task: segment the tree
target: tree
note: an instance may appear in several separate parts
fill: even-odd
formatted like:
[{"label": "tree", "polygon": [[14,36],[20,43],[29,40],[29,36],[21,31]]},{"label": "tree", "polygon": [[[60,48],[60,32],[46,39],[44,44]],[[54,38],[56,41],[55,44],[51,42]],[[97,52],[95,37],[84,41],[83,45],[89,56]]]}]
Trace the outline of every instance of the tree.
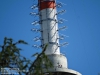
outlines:
[{"label": "tree", "polygon": [[[21,55],[20,52],[22,49],[17,47],[18,44],[23,44],[28,45],[28,43],[22,40],[18,40],[17,42],[14,42],[12,38],[8,38],[6,37],[5,36],[3,45],[0,45],[1,50],[0,51],[0,68],[2,73],[2,70],[4,74],[5,73],[4,70],[4,68],[8,68],[12,69],[15,68],[19,68],[14,70],[19,74],[22,75],[23,73],[27,75],[32,75],[30,74],[34,75],[38,74],[36,75],[42,75],[44,74],[43,69],[43,67],[47,69],[47,71],[49,67],[52,67],[52,63],[50,62],[48,58],[45,54],[46,53],[44,53],[48,45],[45,45],[45,46],[42,51],[41,53],[36,53],[31,56],[37,56],[36,60],[34,61],[32,61],[28,59],[24,56]],[[7,70],[6,73],[8,73]]]}]

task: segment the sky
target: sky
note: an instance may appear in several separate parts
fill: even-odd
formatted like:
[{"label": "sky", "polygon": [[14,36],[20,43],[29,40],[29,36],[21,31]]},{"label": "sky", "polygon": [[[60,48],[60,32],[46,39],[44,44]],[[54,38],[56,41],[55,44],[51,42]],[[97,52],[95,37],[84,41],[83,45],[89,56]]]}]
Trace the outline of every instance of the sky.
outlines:
[{"label": "sky", "polygon": [[[64,25],[68,27],[66,28],[68,29],[58,32],[65,35],[70,37],[67,37],[63,40],[61,41],[60,39],[60,43],[67,42],[70,44],[61,48],[61,53],[65,54],[66,58],[67,56],[68,64],[68,68],[71,69],[78,71],[83,75],[98,75],[99,72],[100,74],[100,28],[100,0],[59,0],[59,1],[57,0],[57,2],[62,2],[63,6],[61,8],[57,8],[58,11],[65,9],[66,11],[64,14],[60,15],[58,15],[58,19],[60,18],[64,19],[64,23],[63,24],[59,24],[59,27],[64,26]],[[32,32],[31,29],[33,28],[37,28],[40,26],[34,26],[30,24],[35,20],[39,20],[38,17],[29,15],[30,12],[37,12],[37,10],[33,10],[30,8],[33,4],[37,4],[37,1],[35,0],[0,0],[0,45],[3,44],[4,37],[13,38],[15,42],[20,39],[24,40],[30,44],[28,45],[20,45],[19,47],[23,49],[21,52],[22,55],[27,57],[29,59],[33,60],[35,59],[31,57],[31,55],[37,52],[41,52],[41,49],[36,49],[31,46],[35,44],[40,45],[40,42],[34,42],[33,39],[36,36],[40,36],[40,33]]]}]

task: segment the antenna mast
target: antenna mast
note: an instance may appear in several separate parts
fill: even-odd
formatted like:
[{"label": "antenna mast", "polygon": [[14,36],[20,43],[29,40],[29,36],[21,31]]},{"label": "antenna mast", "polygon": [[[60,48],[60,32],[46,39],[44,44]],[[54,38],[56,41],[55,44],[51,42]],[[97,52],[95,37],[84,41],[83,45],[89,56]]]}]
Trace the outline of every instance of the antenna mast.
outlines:
[{"label": "antenna mast", "polygon": [[[50,72],[55,73],[52,75],[58,75],[59,72],[59,75],[81,75],[80,73],[74,70],[68,69],[67,58],[63,55],[60,53],[60,47],[64,45],[66,45],[69,43],[65,42],[62,44],[59,43],[60,38],[61,39],[63,39],[64,36],[60,36],[59,33],[59,31],[66,28],[66,26],[64,26],[60,28],[58,28],[58,24],[61,23],[63,23],[63,19],[58,20],[57,18],[58,14],[64,13],[65,11],[66,10],[62,10],[58,12],[57,12],[56,8],[58,8],[62,7],[63,4],[60,1],[57,5],[56,2],[56,0],[38,0],[38,5],[33,5],[31,8],[33,9],[38,8],[38,13],[31,12],[30,14],[32,15],[39,16],[39,21],[35,21],[31,24],[35,25],[39,24],[40,25],[40,29],[34,28],[31,30],[35,32],[39,32],[41,33],[41,37],[35,37],[34,41],[35,40],[36,41],[41,40],[41,46],[33,45],[34,47],[38,47],[38,48],[42,47],[42,48],[46,45],[44,44],[48,44],[48,46],[45,52],[45,53],[51,61],[54,67],[49,69]],[[44,75],[50,75],[48,74],[50,73],[46,74]]]}]

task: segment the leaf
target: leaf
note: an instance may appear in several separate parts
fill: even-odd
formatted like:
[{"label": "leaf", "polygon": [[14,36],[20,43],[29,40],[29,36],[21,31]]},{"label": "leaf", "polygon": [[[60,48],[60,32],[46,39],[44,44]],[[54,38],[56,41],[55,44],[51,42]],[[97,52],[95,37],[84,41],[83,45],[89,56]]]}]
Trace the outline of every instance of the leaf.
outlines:
[{"label": "leaf", "polygon": [[22,40],[19,40],[18,43],[28,44],[28,43]]},{"label": "leaf", "polygon": [[28,66],[28,64],[24,65],[26,66],[23,66],[22,70],[27,68]]},{"label": "leaf", "polygon": [[42,52],[43,54],[47,48],[48,44],[46,44]]},{"label": "leaf", "polygon": [[36,58],[39,54],[40,53],[36,53],[32,55],[32,57],[36,56]]},{"label": "leaf", "polygon": [[26,61],[26,57],[23,57],[24,61]]},{"label": "leaf", "polygon": [[11,42],[14,40],[12,38],[8,38],[10,39],[6,39],[9,40]]},{"label": "leaf", "polygon": [[20,48],[18,48],[18,50],[23,50]]},{"label": "leaf", "polygon": [[23,65],[22,63],[18,63],[19,67],[19,69],[21,69],[22,71]]},{"label": "leaf", "polygon": [[4,40],[4,45],[6,45],[7,37],[5,37]]},{"label": "leaf", "polygon": [[4,46],[1,46],[2,50],[4,50]]}]

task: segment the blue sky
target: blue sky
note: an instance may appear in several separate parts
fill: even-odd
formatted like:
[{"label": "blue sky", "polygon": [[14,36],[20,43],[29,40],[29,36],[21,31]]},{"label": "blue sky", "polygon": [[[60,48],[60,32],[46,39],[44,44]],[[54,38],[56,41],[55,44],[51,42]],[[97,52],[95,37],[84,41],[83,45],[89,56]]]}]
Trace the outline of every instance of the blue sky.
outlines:
[{"label": "blue sky", "polygon": [[[68,60],[68,67],[71,69],[77,70],[78,71],[84,75],[98,75],[99,72],[100,74],[100,28],[100,0],[58,0],[63,3],[64,6],[57,10],[65,9],[66,11],[66,13],[62,15],[57,16],[67,20],[69,21],[65,21],[62,25],[60,24],[59,23],[59,27],[65,25],[68,27],[67,30],[59,32],[63,34],[68,36],[70,37],[66,38],[62,41],[60,41],[61,43],[65,41],[66,41],[70,44],[66,47],[61,47],[61,52],[66,55],[66,56]],[[2,44],[5,36],[11,38],[13,38],[15,42],[16,41],[20,39],[22,39],[29,43],[29,45],[22,45],[18,46],[20,47],[24,50],[20,53],[23,55],[32,60],[35,58],[31,58],[31,55],[38,51],[38,52],[42,51],[40,49],[36,49],[31,46],[34,44],[40,44],[39,42],[37,43],[34,42],[33,39],[36,36],[40,36],[40,34],[38,33],[31,32],[30,30],[37,26],[32,26],[31,24],[34,20],[38,20],[38,18],[34,17],[29,15],[29,13],[33,11],[30,7],[31,7],[32,4],[37,3],[32,1],[34,0],[0,0],[0,44]],[[37,27],[39,27],[38,25]]]}]

